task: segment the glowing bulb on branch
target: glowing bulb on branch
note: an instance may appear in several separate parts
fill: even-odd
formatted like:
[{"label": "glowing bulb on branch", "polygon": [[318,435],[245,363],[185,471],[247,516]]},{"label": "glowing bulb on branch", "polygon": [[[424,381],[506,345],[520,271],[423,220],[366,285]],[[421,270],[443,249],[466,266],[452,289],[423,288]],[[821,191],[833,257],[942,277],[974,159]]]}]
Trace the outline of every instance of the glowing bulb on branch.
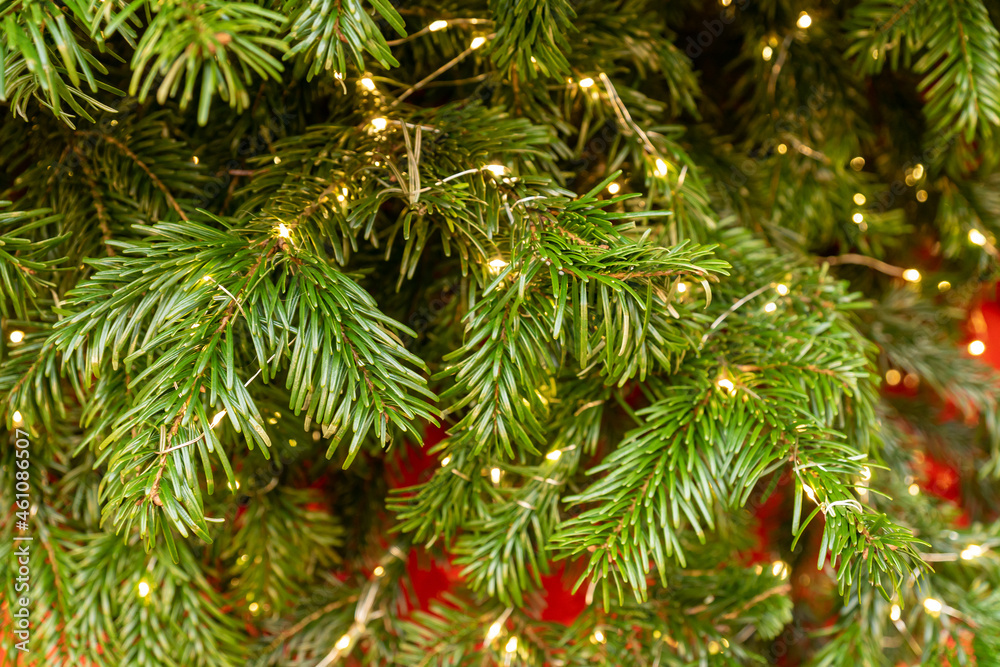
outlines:
[{"label": "glowing bulb on branch", "polygon": [[812,23],[812,19],[807,12],[803,11],[800,14],[796,24],[800,29],[806,29],[810,27]]},{"label": "glowing bulb on branch", "polygon": [[444,20],[436,20],[429,25],[428,28],[431,32],[434,32],[442,30],[448,27],[448,22]]},{"label": "glowing bulb on branch", "polygon": [[773,302],[768,302],[764,307],[765,312],[770,313],[772,313],[776,311],[777,307],[777,305]]},{"label": "glowing bulb on branch", "polygon": [[906,281],[915,283],[921,281],[921,276],[920,272],[916,269],[910,268],[903,271],[902,276]]},{"label": "glowing bulb on branch", "polygon": [[488,265],[489,267],[490,273],[498,274],[509,264],[505,260],[497,258],[490,261]]},{"label": "glowing bulb on branch", "polygon": [[361,85],[369,91],[374,91],[376,87],[374,81],[369,77],[363,77],[360,81]]},{"label": "glowing bulb on branch", "polygon": [[594,85],[594,79],[589,77],[579,80],[579,84],[581,88],[588,88]]},{"label": "glowing bulb on branch", "polygon": [[662,159],[658,158],[655,161],[655,172],[657,176],[662,177],[666,176],[668,172],[668,167],[666,163]]},{"label": "glowing bulb on branch", "polygon": [[853,197],[854,203],[859,206],[866,204],[866,198],[864,194],[860,193],[856,193]]},{"label": "glowing bulb on branch", "polygon": [[553,461],[557,461],[561,456],[561,450],[556,449],[546,455],[546,459]]},{"label": "glowing bulb on branch", "polygon": [[726,378],[722,378],[717,381],[717,386],[722,389],[726,391],[730,395],[734,395],[736,391],[735,386],[731,379]]},{"label": "glowing bulb on branch", "polygon": [[144,598],[148,596],[151,589],[149,584],[145,581],[140,581],[138,585],[138,593],[139,597]]},{"label": "glowing bulb on branch", "polygon": [[15,411],[12,416],[12,419],[15,425],[20,425],[23,421],[23,417],[21,411]]},{"label": "glowing bulb on branch", "polygon": [[982,355],[985,351],[986,347],[984,342],[980,340],[972,340],[968,345],[968,349],[969,353],[973,356],[978,356]]},{"label": "glowing bulb on branch", "polygon": [[987,240],[985,236],[977,229],[971,229],[968,234],[969,241],[975,245],[982,246],[986,244]]},{"label": "glowing bulb on branch", "polygon": [[20,343],[24,338],[24,332],[19,330],[15,330],[10,333],[9,337],[10,343]]},{"label": "glowing bulb on branch", "polygon": [[280,223],[278,227],[278,233],[279,237],[287,239],[290,238],[290,230],[284,223]]},{"label": "glowing bulb on branch", "polygon": [[378,131],[384,130],[387,126],[387,119],[380,117],[374,118],[371,122],[372,126]]},{"label": "glowing bulb on branch", "polygon": [[518,642],[517,637],[511,637],[507,643],[505,647],[505,651],[509,653],[513,653],[517,650]]},{"label": "glowing bulb on branch", "polygon": [[342,651],[346,649],[350,646],[351,640],[349,635],[345,634],[336,642],[335,646],[337,649]]},{"label": "glowing bulb on branch", "polygon": [[506,171],[506,167],[504,165],[496,164],[485,165],[484,169],[490,171],[493,175],[498,176],[503,176]]},{"label": "glowing bulb on branch", "polygon": [[942,603],[936,599],[932,598],[926,598],[923,603],[925,610],[929,613],[933,615],[937,615],[942,611],[943,607]]},{"label": "glowing bulb on branch", "polygon": [[961,552],[961,558],[964,560],[971,560],[977,558],[982,555],[983,551],[982,547],[978,545],[971,545]]},{"label": "glowing bulb on branch", "polygon": [[502,624],[500,621],[496,621],[489,628],[485,638],[485,643],[488,644],[498,637],[500,633],[502,628]]},{"label": "glowing bulb on branch", "polygon": [[501,477],[501,470],[498,468],[491,468],[491,480],[494,485],[498,485],[500,481]]},{"label": "glowing bulb on branch", "polygon": [[778,284],[775,288],[779,295],[783,296],[788,295],[789,289],[786,285],[782,284]]},{"label": "glowing bulb on branch", "polygon": [[901,614],[901,608],[896,604],[892,604],[890,611],[890,619],[893,621],[899,621]]},{"label": "glowing bulb on branch", "polygon": [[773,55],[773,50],[771,46],[765,45],[762,50],[761,54],[762,58],[765,62],[770,61]]},{"label": "glowing bulb on branch", "polygon": [[469,47],[474,50],[480,48],[486,41],[486,37],[478,36],[473,39]]},{"label": "glowing bulb on branch", "polygon": [[620,185],[615,182],[611,182],[607,188],[609,193],[613,195],[617,194],[620,190]]}]

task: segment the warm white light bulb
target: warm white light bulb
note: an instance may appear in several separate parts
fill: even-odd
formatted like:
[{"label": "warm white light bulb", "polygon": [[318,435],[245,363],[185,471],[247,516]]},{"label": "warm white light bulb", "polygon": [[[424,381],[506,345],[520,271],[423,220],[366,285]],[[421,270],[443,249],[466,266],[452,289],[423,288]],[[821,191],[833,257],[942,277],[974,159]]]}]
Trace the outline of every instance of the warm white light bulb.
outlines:
[{"label": "warm white light bulb", "polygon": [[380,117],[374,118],[371,122],[372,126],[377,130],[380,131],[384,130],[387,126],[387,119]]},{"label": "warm white light bulb", "polygon": [[485,165],[484,169],[489,171],[496,176],[503,176],[506,171],[506,167],[504,165],[496,164]]},{"label": "warm white light bulb", "polygon": [[344,650],[348,648],[351,642],[351,639],[349,635],[345,634],[336,642],[335,647],[339,650]]},{"label": "warm white light bulb", "polygon": [[620,185],[615,182],[611,182],[607,188],[609,193],[613,195],[618,193],[620,190]]},{"label": "warm white light bulb", "polygon": [[278,233],[279,237],[284,238],[290,238],[290,229],[283,223],[279,223],[278,229]]},{"label": "warm white light bulb", "polygon": [[776,311],[777,307],[777,305],[773,302],[768,302],[764,307],[765,312],[770,313],[772,313]]},{"label": "warm white light bulb", "polygon": [[442,30],[448,27],[448,22],[444,20],[437,20],[432,22],[428,27],[431,32],[434,32]]},{"label": "warm white light bulb", "polygon": [[864,218],[862,213],[858,212],[857,212],[853,214],[852,219],[854,223],[859,224],[863,222]]},{"label": "warm white light bulb", "polygon": [[486,37],[478,36],[473,39],[469,47],[474,50],[480,48],[486,41]]},{"label": "warm white light bulb", "polygon": [[509,653],[514,653],[517,649],[518,641],[516,637],[511,637],[507,643],[505,647],[505,651]]},{"label": "warm white light bulb", "polygon": [[800,29],[806,29],[810,27],[812,23],[812,19],[806,11],[801,12],[796,24]]},{"label": "warm white light bulb", "polygon": [[899,621],[901,614],[901,608],[896,604],[892,604],[890,611],[890,619],[893,621]]},{"label": "warm white light bulb", "polygon": [[10,333],[9,338],[10,342],[15,343],[20,343],[24,338],[24,332],[19,330],[15,330]]},{"label": "warm white light bulb", "polygon": [[987,240],[985,236],[977,229],[971,229],[968,234],[969,241],[975,245],[982,246],[986,244]]},{"label": "warm white light bulb", "polygon": [[498,274],[502,271],[502,269],[508,265],[508,262],[502,259],[497,258],[490,261],[488,265],[491,273]]},{"label": "warm white light bulb", "polygon": [[932,598],[926,598],[923,603],[924,606],[927,612],[934,614],[939,613],[943,608],[942,603],[936,599]]},{"label": "warm white light bulb", "polygon": [[15,425],[20,425],[23,421],[23,417],[21,411],[15,411],[12,416],[13,421]]},{"label": "warm white light bulb", "polygon": [[982,547],[978,545],[971,545],[961,552],[961,558],[965,560],[971,560],[978,557],[982,555],[983,551]]},{"label": "warm white light bulb", "polygon": [[553,461],[557,461],[561,456],[561,450],[557,449],[550,452],[546,455],[546,459]]},{"label": "warm white light bulb", "polygon": [[448,466],[451,461],[451,457],[450,456],[446,456],[441,462],[441,466],[444,467]]},{"label": "warm white light bulb", "polygon": [[668,167],[664,160],[657,158],[655,161],[655,172],[657,176],[663,177],[667,175],[668,171]]},{"label": "warm white light bulb", "polygon": [[783,296],[788,295],[789,289],[786,285],[782,284],[778,284],[775,288],[779,295]]},{"label": "warm white light bulb", "polygon": [[762,50],[761,54],[763,61],[770,61],[773,55],[773,50],[771,46],[765,45]]},{"label": "warm white light bulb", "polygon": [[594,79],[589,77],[579,80],[579,84],[581,88],[588,88],[594,85]]},{"label": "warm white light bulb", "polygon": [[140,581],[138,585],[138,593],[139,597],[144,598],[148,596],[151,590],[149,584],[145,581]]},{"label": "warm white light bulb", "polygon": [[228,412],[224,409],[214,415],[210,423],[210,428],[213,428],[218,425]]},{"label": "warm white light bulb", "polygon": [[374,81],[369,77],[363,77],[360,81],[361,85],[365,88],[370,91],[374,91],[376,87]]},{"label": "warm white light bulb", "polygon": [[980,340],[972,340],[968,345],[968,350],[970,354],[974,356],[978,356],[982,355],[985,351],[986,347],[984,342]]},{"label": "warm white light bulb", "polygon": [[717,386],[727,391],[731,395],[735,393],[735,385],[729,378],[723,378],[717,381]]},{"label": "warm white light bulb", "polygon": [[501,470],[498,468],[492,468],[490,474],[492,483],[495,485],[499,484],[501,477]]},{"label": "warm white light bulb", "polygon": [[605,643],[606,639],[605,636],[601,630],[595,630],[593,634],[593,638],[596,643]]},{"label": "warm white light bulb", "polygon": [[686,292],[688,288],[686,284],[682,282],[677,284],[677,288],[676,288],[678,293],[684,293]]},{"label": "warm white light bulb", "polygon": [[919,271],[915,269],[911,268],[905,270],[902,275],[903,279],[909,282],[919,282],[921,279],[921,275]]},{"label": "warm white light bulb", "polygon": [[376,577],[382,577],[385,573],[384,567],[380,565],[375,567],[373,571],[373,575]]},{"label": "warm white light bulb", "polygon": [[485,643],[488,644],[498,637],[501,631],[502,627],[500,621],[495,621],[489,628],[485,639]]},{"label": "warm white light bulb", "polygon": [[864,194],[860,193],[856,193],[853,197],[854,203],[859,206],[866,204],[866,198]]}]

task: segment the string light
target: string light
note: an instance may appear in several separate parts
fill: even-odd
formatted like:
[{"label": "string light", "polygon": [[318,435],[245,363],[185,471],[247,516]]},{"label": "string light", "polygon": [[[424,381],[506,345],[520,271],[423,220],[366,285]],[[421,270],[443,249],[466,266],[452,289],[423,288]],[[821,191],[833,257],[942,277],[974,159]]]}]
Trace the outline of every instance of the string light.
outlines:
[{"label": "string light", "polygon": [[606,642],[606,638],[602,631],[598,629],[594,631],[593,636],[593,640],[597,643],[602,644]]},{"label": "string light", "polygon": [[474,50],[480,48],[486,41],[486,37],[478,36],[473,39],[469,47]]},{"label": "string light", "polygon": [[899,384],[902,379],[902,375],[898,370],[894,369],[889,369],[886,373],[885,377],[887,384],[891,386],[895,386]]},{"label": "string light", "polygon": [[772,574],[782,579],[786,579],[789,575],[788,566],[784,561],[779,560],[772,563]]},{"label": "string light", "polygon": [[384,130],[387,126],[387,119],[381,117],[375,118],[371,121],[372,126],[378,131]]},{"label": "string light", "polygon": [[927,612],[932,615],[937,615],[942,611],[943,607],[942,603],[938,600],[934,598],[926,598],[923,602],[924,607]]},{"label": "string light", "polygon": [[779,295],[783,296],[788,295],[789,289],[786,285],[782,284],[778,284],[775,288]]},{"label": "string light", "polygon": [[281,163],[281,159],[278,155],[273,158],[273,162],[276,166],[277,165]]},{"label": "string light", "polygon": [[960,555],[963,560],[971,560],[977,558],[982,555],[983,551],[982,547],[978,545],[971,545],[962,551]]},{"label": "string light", "polygon": [[252,613],[256,614],[256,613],[259,609],[259,604],[256,602],[254,602],[249,605],[249,611]]},{"label": "string light", "polygon": [[783,155],[787,153],[787,145],[783,143],[781,143],[777,146],[777,150],[779,154]]},{"label": "string light", "polygon": [[449,455],[444,458],[441,463],[441,466],[444,467],[448,466],[451,461],[451,456]]},{"label": "string light", "polygon": [[20,425],[23,421],[23,417],[21,411],[15,411],[12,416],[12,419],[15,425]]},{"label": "string light", "polygon": [[870,480],[872,475],[870,468],[868,466],[864,466],[861,472],[861,476],[863,480]]},{"label": "string light", "polygon": [[488,265],[491,273],[495,274],[499,274],[508,264],[505,260],[497,258],[490,261]]},{"label": "string light", "polygon": [[546,455],[546,459],[552,461],[557,461],[561,456],[561,450],[557,449],[550,452]]},{"label": "string light", "polygon": [[224,409],[214,415],[210,423],[210,428],[213,428],[218,425],[228,412]]},{"label": "string light", "polygon": [[151,589],[149,584],[145,581],[141,580],[138,585],[138,595],[142,598],[146,598],[149,594]]},{"label": "string light", "polygon": [[717,381],[717,387],[725,390],[730,395],[734,395],[736,391],[735,385],[730,379],[726,378],[722,378]]},{"label": "string light", "polygon": [[926,202],[928,198],[928,194],[926,190],[921,189],[916,192],[916,198],[918,202]]},{"label": "string light", "polygon": [[902,275],[905,281],[917,283],[921,280],[921,276],[920,272],[916,269],[911,268],[905,270]]},{"label": "string light", "polygon": [[854,195],[853,198],[854,203],[859,206],[866,204],[866,199],[865,195],[859,192]]},{"label": "string light", "polygon": [[486,165],[483,169],[490,171],[493,175],[498,176],[503,176],[506,171],[506,167],[504,165],[496,164]]},{"label": "string light", "polygon": [[976,356],[982,355],[985,351],[986,347],[984,342],[980,340],[972,340],[968,345],[968,351],[971,355]]},{"label": "string light", "polygon": [[908,493],[913,496],[919,495],[920,491],[919,486],[913,482],[908,488]]},{"label": "string light", "polygon": [[196,165],[198,165],[200,161],[198,156],[194,155],[196,156],[192,156],[192,162]]},{"label": "string light", "polygon": [[512,636],[505,646],[505,651],[509,653],[514,653],[517,649],[518,641],[516,636]]},{"label": "string light", "polygon": [[498,485],[500,481],[501,477],[501,470],[498,468],[492,468],[490,473],[491,477],[491,480],[494,485]]},{"label": "string light", "polygon": [[366,76],[360,80],[361,85],[369,91],[373,91],[377,88],[374,82],[371,78]]},{"label": "string light", "polygon": [[613,182],[608,185],[608,192],[613,195],[618,193],[620,190],[620,186],[617,182]]},{"label": "string light", "polygon": [[815,503],[816,499],[814,490],[808,484],[803,484],[803,489],[808,498]]},{"label": "string light", "polygon": [[[240,480],[236,480],[235,487],[236,490],[239,490],[241,485],[239,481]],[[227,486],[231,491],[234,490],[233,487],[232,483],[227,482]]]},{"label": "string light", "polygon": [[901,614],[901,609],[898,604],[892,604],[890,611],[890,619],[893,621],[899,621]]},{"label": "string light", "polygon": [[288,239],[290,236],[290,229],[283,223],[279,223],[278,229],[278,233],[279,237]]},{"label": "string light", "polygon": [[720,0],[720,3],[723,7],[727,7],[731,5],[732,1],[733,0]]},{"label": "string light", "polygon": [[771,46],[765,45],[762,50],[761,54],[762,58],[765,62],[770,61],[773,55],[773,50]]},{"label": "string light", "polygon": [[688,288],[686,284],[686,283],[681,282],[677,284],[677,288],[676,289],[678,293],[682,293],[682,294],[686,292]]},{"label": "string light", "polygon": [[485,643],[488,644],[498,637],[501,631],[502,625],[501,621],[498,620],[491,625],[486,635]]},{"label": "string light", "polygon": [[810,27],[812,23],[812,19],[807,12],[803,11],[800,14],[796,24],[800,29],[806,29]]},{"label": "string light", "polygon": [[594,85],[594,79],[589,77],[580,80],[578,85],[582,88],[588,88]]},{"label": "string light", "polygon": [[449,23],[444,20],[436,20],[429,25],[428,28],[431,32],[434,32],[442,30],[448,27]]},{"label": "string light", "polygon": [[657,176],[662,177],[666,176],[668,172],[668,167],[666,163],[662,159],[658,158],[655,161],[655,172]]},{"label": "string light", "polygon": [[944,280],[939,282],[937,286],[938,290],[943,292],[948,290],[951,288],[951,284],[948,280]]},{"label": "string light", "polygon": [[968,234],[969,241],[975,245],[982,246],[986,244],[987,240],[985,236],[977,229],[971,229]]},{"label": "string light", "polygon": [[768,313],[773,313],[777,309],[777,305],[773,302],[768,302],[764,307],[764,311]]},{"label": "string light", "polygon": [[865,163],[865,159],[861,156],[857,156],[850,161],[850,167],[856,171],[861,171],[864,167]]},{"label": "string light", "polygon": [[375,567],[373,571],[373,575],[376,577],[380,577],[384,576],[385,572],[384,567],[380,565]]},{"label": "string light", "polygon": [[853,222],[857,224],[861,224],[863,222],[864,218],[862,213],[858,212],[857,212],[853,214],[852,218]]},{"label": "string light", "polygon": [[918,163],[913,169],[912,174],[915,180],[920,180],[924,175],[924,166]]},{"label": "string light", "polygon": [[346,649],[350,646],[351,640],[350,636],[348,634],[344,634],[336,643],[335,646],[337,649],[342,651]]},{"label": "string light", "polygon": [[24,338],[24,332],[19,330],[15,330],[10,333],[9,337],[10,343],[20,343]]}]

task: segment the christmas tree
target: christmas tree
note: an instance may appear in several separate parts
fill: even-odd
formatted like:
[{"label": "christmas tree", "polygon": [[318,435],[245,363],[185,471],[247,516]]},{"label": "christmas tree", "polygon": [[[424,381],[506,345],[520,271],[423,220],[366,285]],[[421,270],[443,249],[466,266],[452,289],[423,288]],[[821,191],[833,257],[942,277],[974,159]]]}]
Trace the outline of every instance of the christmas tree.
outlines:
[{"label": "christmas tree", "polygon": [[244,665],[995,665],[1000,664],[1000,376],[991,368],[986,323],[998,270],[1000,204],[1000,5],[982,0],[690,1],[498,0],[394,3],[383,0],[1,0],[0,5],[0,419],[3,423],[0,632],[3,665],[177,667]]}]

